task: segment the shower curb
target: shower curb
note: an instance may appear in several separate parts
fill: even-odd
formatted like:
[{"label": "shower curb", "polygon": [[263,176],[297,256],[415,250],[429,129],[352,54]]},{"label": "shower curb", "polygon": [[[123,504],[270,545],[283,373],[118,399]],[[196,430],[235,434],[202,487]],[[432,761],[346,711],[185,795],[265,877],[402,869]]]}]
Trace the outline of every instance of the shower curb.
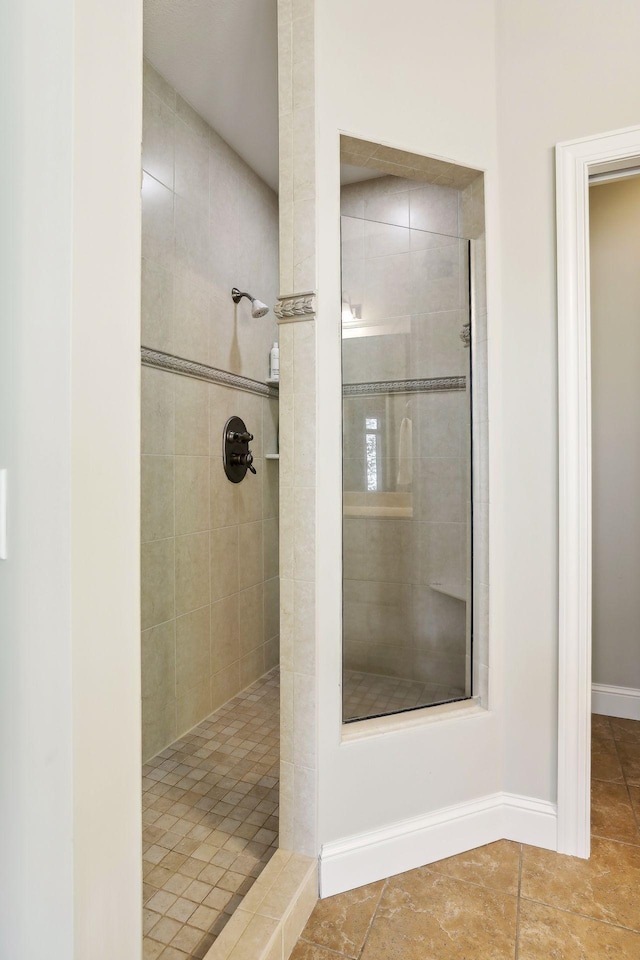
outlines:
[{"label": "shower curb", "polygon": [[318,899],[318,862],[312,858],[279,849],[268,863],[205,956],[203,960],[288,960],[293,949]]}]

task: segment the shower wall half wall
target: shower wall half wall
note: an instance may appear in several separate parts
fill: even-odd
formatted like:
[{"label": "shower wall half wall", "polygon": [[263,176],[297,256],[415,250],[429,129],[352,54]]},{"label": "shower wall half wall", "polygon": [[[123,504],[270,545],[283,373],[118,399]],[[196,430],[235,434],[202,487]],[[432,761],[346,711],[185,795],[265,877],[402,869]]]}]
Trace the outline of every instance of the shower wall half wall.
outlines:
[{"label": "shower wall half wall", "polygon": [[[150,758],[278,662],[279,607],[278,554],[278,462],[264,457],[277,451],[278,399],[233,385],[211,382],[164,369],[142,366],[142,615],[143,759]],[[236,306],[230,296],[233,285],[248,290],[270,305],[276,302],[278,279],[278,208],[276,195],[147,62],[145,68],[143,147],[142,346],[255,381],[258,391],[267,378],[269,348],[277,336],[274,315],[252,320],[247,300]],[[236,485],[228,482],[222,467],[222,431],[227,418],[239,414],[255,437],[252,446],[257,472]]]}]

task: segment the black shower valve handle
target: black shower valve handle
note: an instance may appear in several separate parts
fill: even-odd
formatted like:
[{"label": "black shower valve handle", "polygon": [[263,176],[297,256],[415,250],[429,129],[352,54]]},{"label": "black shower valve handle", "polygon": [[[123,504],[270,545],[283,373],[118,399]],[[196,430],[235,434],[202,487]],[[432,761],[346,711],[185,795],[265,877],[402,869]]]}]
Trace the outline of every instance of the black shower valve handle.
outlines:
[{"label": "black shower valve handle", "polygon": [[247,431],[241,432],[237,432],[232,430],[228,432],[227,437],[230,442],[236,442],[247,443],[251,442],[255,438],[252,434]]}]

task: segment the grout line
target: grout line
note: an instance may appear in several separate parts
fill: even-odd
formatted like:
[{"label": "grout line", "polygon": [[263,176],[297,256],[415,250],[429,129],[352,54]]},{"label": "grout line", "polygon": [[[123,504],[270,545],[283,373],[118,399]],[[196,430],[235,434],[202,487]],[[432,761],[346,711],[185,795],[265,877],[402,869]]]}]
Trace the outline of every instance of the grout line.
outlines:
[{"label": "grout line", "polygon": [[385,878],[378,900],[371,917],[362,945],[357,957],[361,957],[363,952],[373,925],[375,919],[376,919],[382,898],[389,882],[389,878]]},{"label": "grout line", "polygon": [[314,947],[319,948],[324,951],[333,955],[344,959],[345,960],[353,960],[348,955],[341,953],[330,948],[325,945],[316,943],[316,942],[308,940],[300,935],[297,942],[302,942]]},{"label": "grout line", "polygon": [[523,845],[522,842],[519,846],[518,884],[517,895],[516,930],[515,933],[515,945],[514,960],[518,960],[519,954],[520,913],[521,899],[522,876],[523,854]]},{"label": "grout line", "polygon": [[563,907],[530,897],[521,897],[524,902],[536,903],[553,910],[592,921],[596,923],[601,923],[607,926],[633,933],[640,936],[640,929],[636,929],[632,927],[627,927],[602,918],[597,918],[587,914],[569,910],[565,907]]}]

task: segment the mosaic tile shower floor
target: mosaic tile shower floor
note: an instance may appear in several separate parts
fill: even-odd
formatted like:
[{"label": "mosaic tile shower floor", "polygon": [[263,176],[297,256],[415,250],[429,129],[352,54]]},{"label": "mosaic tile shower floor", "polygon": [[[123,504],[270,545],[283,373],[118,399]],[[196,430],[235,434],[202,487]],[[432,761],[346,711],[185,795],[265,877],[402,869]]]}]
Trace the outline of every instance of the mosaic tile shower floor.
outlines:
[{"label": "mosaic tile shower floor", "polygon": [[225,704],[178,741],[166,748],[143,768],[144,960],[200,960],[204,955],[278,847],[279,719],[279,676],[277,667]]}]

